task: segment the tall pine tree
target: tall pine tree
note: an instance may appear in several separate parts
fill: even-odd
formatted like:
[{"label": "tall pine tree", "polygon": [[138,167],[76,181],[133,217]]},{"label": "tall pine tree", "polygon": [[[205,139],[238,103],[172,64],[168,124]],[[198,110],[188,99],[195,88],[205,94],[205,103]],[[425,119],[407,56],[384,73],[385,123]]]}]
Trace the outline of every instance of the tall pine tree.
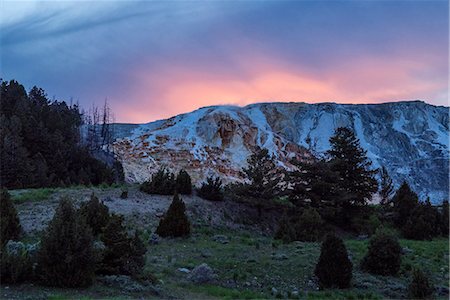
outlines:
[{"label": "tall pine tree", "polygon": [[335,133],[330,139],[331,149],[327,152],[331,159],[332,170],[339,172],[339,186],[348,193],[349,198],[348,204],[353,205],[364,205],[378,189],[378,184],[375,178],[376,170],[371,170],[371,162],[367,156],[367,152],[360,145],[359,140],[351,129],[344,127],[340,127],[336,129]]}]

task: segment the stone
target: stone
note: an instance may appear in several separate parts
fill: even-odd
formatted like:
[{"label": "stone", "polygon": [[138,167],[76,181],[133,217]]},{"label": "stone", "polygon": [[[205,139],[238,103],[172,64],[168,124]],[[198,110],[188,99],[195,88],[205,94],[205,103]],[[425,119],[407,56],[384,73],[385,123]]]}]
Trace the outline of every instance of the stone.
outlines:
[{"label": "stone", "polygon": [[271,258],[274,260],[287,260],[288,258],[289,257],[285,254],[283,253],[274,253],[276,254],[272,254]]},{"label": "stone", "polygon": [[112,202],[113,200],[111,197],[107,196],[104,201],[107,202]]},{"label": "stone", "polygon": [[415,252],[411,249],[407,247],[403,247],[402,250],[402,254],[410,254]]},{"label": "stone", "polygon": [[212,240],[219,243],[224,244],[230,243],[229,242],[229,238],[227,236],[223,235],[217,235],[213,236]]},{"label": "stone", "polygon": [[278,290],[274,287],[272,287],[271,292],[271,294],[275,296],[276,295],[278,294]]},{"label": "stone", "polygon": [[158,234],[154,233],[152,234],[151,235],[149,239],[149,244],[154,245],[159,244],[161,240],[160,236]]},{"label": "stone", "polygon": [[201,256],[204,258],[208,258],[212,256],[212,253],[210,251],[206,250],[201,250]]},{"label": "stone", "polygon": [[368,239],[368,235],[364,234],[365,235],[359,235],[357,238],[357,240],[361,241],[366,240]]},{"label": "stone", "polygon": [[185,268],[178,268],[177,270],[180,272],[185,273],[186,273],[186,274],[191,272],[189,269]]},{"label": "stone", "polygon": [[291,292],[291,296],[294,297],[298,297],[299,295],[299,294],[298,290],[294,290]]},{"label": "stone", "polygon": [[5,247],[6,251],[9,255],[16,256],[21,255],[26,252],[26,248],[25,244],[19,241],[20,242],[12,241],[14,240],[9,240],[6,245]]},{"label": "stone", "polygon": [[143,292],[146,288],[141,284],[133,280],[130,276],[122,275],[106,275],[108,276],[104,276],[98,277],[98,281],[108,286],[113,286],[117,288],[122,289],[128,292],[134,293]]},{"label": "stone", "polygon": [[195,283],[207,283],[213,281],[216,277],[216,276],[212,268],[209,267],[206,263],[202,263],[202,264],[194,268],[191,272],[188,279]]}]

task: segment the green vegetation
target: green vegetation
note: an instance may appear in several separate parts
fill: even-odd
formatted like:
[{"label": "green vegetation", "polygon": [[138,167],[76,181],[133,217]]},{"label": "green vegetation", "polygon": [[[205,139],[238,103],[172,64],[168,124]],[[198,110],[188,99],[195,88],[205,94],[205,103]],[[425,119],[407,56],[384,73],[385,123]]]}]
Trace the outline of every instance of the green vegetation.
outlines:
[{"label": "green vegetation", "polygon": [[395,276],[400,269],[401,261],[401,252],[402,250],[399,243],[396,238],[388,234],[381,232],[376,235],[369,240],[369,245],[367,254],[364,258],[361,265],[363,269],[368,271],[369,273],[381,275],[390,275]]},{"label": "green vegetation", "polygon": [[85,223],[84,218],[80,217],[69,199],[64,198],[60,202],[55,214],[46,231],[42,239],[42,244],[38,254],[38,272],[41,282],[46,285],[61,287],[81,287],[88,286],[93,282],[95,267],[95,258],[93,246],[93,239],[90,228]]},{"label": "green vegetation", "polygon": [[12,191],[12,198],[15,203],[21,203],[33,201],[41,201],[49,199],[51,195],[55,193],[56,189],[52,188],[39,188],[35,189],[30,189],[24,190]]},{"label": "green vegetation", "polygon": [[17,213],[16,209],[7,190],[3,189],[0,192],[0,246],[2,247],[10,240],[17,240],[21,232],[21,227],[19,219]]},{"label": "green vegetation", "polygon": [[224,197],[222,183],[221,179],[218,177],[214,178],[212,176],[208,177],[206,182],[203,182],[201,186],[198,191],[198,195],[203,198],[207,200],[214,201],[222,201]]},{"label": "green vegetation", "polygon": [[163,218],[160,221],[156,231],[157,234],[163,237],[179,237],[186,236],[190,234],[190,222],[186,215],[186,208],[184,203],[179,197],[176,193],[172,202]]},{"label": "green vegetation", "polygon": [[348,257],[348,252],[342,240],[334,235],[328,235],[324,242],[322,243],[320,256],[314,271],[319,280],[319,284],[321,288],[337,288],[341,289],[350,287],[352,276],[352,264]]}]

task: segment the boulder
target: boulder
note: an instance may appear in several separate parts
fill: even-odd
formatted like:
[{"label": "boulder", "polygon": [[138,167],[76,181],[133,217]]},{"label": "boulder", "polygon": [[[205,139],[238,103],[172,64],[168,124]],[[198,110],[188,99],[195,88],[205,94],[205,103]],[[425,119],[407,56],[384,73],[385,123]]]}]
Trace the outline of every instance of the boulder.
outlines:
[{"label": "boulder", "polygon": [[190,275],[189,278],[192,282],[197,283],[207,283],[213,281],[216,277],[216,276],[212,268],[211,268],[205,263],[203,263],[192,270]]}]

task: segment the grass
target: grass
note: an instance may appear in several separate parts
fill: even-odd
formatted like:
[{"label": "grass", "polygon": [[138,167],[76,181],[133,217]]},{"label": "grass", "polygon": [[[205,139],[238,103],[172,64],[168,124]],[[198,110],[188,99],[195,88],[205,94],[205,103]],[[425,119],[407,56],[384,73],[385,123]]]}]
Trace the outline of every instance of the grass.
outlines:
[{"label": "grass", "polygon": [[[433,275],[432,280],[436,286],[448,286],[448,239],[438,239],[431,241],[422,241],[400,240],[401,246],[410,248],[413,252],[403,255],[401,273],[396,277],[375,276],[361,271],[359,265],[367,251],[368,240],[345,239],[345,243],[353,262],[353,287],[348,290],[330,290],[320,291],[311,283],[316,262],[320,253],[320,243],[307,243],[297,242],[286,244],[276,242],[270,237],[244,231],[233,231],[225,229],[214,230],[210,228],[194,227],[193,236],[183,239],[164,239],[160,244],[151,246],[148,253],[149,257],[147,268],[164,282],[179,289],[221,299],[233,299],[290,297],[294,288],[300,291],[299,299],[368,299],[397,298],[405,295],[412,269],[418,267]],[[176,269],[181,268],[192,269],[202,263],[207,263],[218,275],[217,282],[213,285],[193,285],[187,280],[187,276]],[[226,244],[217,243],[211,238],[216,234],[226,235],[230,241]],[[288,259],[276,259],[276,254],[285,254]],[[271,290],[274,286],[278,291],[279,295],[272,295]]]},{"label": "grass", "polygon": [[41,201],[48,200],[51,195],[55,193],[56,189],[52,188],[40,188],[38,189],[14,190],[10,191],[11,197],[12,195],[12,200],[16,203],[21,203],[35,201]]}]

